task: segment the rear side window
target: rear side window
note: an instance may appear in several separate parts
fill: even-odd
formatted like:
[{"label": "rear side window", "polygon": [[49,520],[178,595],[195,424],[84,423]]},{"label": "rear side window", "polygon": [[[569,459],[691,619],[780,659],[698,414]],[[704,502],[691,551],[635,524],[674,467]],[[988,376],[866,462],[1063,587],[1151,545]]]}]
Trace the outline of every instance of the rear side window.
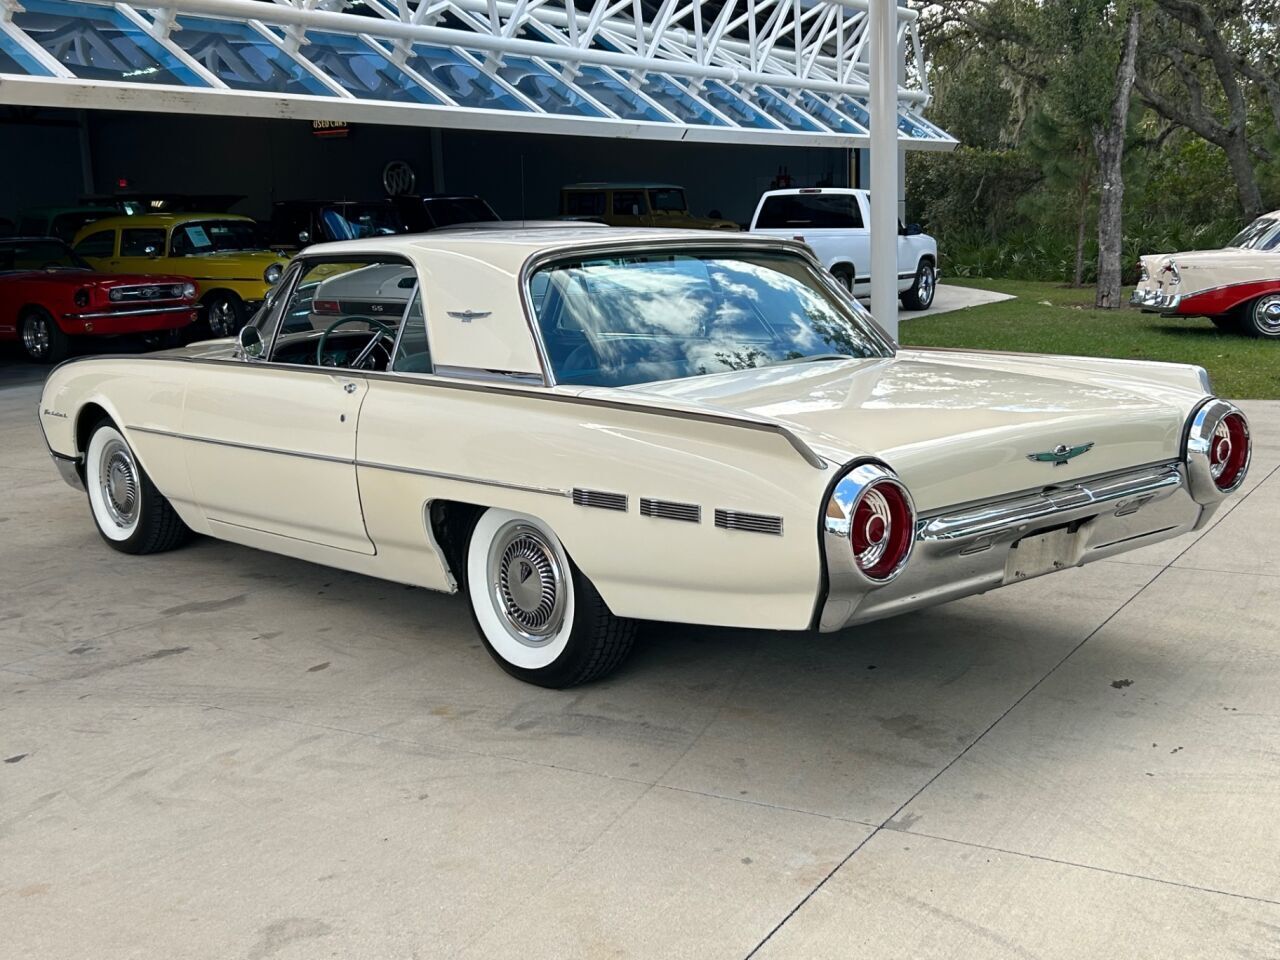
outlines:
[{"label": "rear side window", "polygon": [[563,214],[574,216],[597,216],[605,213],[605,196],[604,192],[580,191],[570,191],[563,194],[562,209]]},{"label": "rear side window", "polygon": [[114,252],[114,230],[103,230],[91,234],[80,241],[74,248],[75,253],[83,257],[98,258],[103,258],[112,256]]},{"label": "rear side window", "polygon": [[613,214],[618,215],[638,215],[646,212],[646,206],[643,192],[637,191],[615,191],[613,195]]},{"label": "rear side window", "polygon": [[165,248],[165,229],[153,228],[135,228],[122,230],[120,257],[134,257],[149,256],[148,248],[153,248],[154,253],[158,255],[163,253]]},{"label": "rear side window", "polygon": [[776,195],[766,198],[758,217],[755,226],[762,229],[822,228],[843,229],[863,228],[863,220],[855,194],[825,194]]}]

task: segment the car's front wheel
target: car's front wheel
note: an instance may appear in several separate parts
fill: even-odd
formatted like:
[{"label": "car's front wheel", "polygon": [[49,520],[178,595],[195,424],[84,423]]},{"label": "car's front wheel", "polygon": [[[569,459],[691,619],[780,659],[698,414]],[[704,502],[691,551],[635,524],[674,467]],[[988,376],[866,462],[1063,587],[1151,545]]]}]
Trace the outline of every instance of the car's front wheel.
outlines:
[{"label": "car's front wheel", "polygon": [[179,546],[189,538],[190,532],[164,496],[158,491],[139,463],[125,438],[110,421],[103,420],[93,429],[85,456],[84,479],[93,518],[102,537],[113,548],[128,554],[146,554],[164,551]]},{"label": "car's front wheel", "polygon": [[1244,306],[1241,317],[1240,328],[1246,335],[1262,338],[1280,338],[1280,293],[1272,293],[1259,298]]},{"label": "car's front wheel", "polygon": [[547,525],[534,517],[492,507],[480,516],[471,531],[465,554],[465,585],[476,626],[489,653],[508,674],[534,685],[562,689],[602,677],[617,667],[631,649],[636,631],[636,622],[614,617],[592,584],[570,560],[561,542]]},{"label": "car's front wheel", "polygon": [[61,329],[48,312],[39,308],[33,308],[24,313],[19,324],[21,342],[25,353],[29,360],[38,363],[57,363],[66,358],[70,351],[70,339]]},{"label": "car's front wheel", "polygon": [[901,294],[901,301],[905,309],[912,310],[927,310],[932,304],[936,290],[936,272],[932,262],[923,259],[918,265],[912,287]]},{"label": "car's front wheel", "polygon": [[220,291],[209,295],[204,302],[205,312],[205,321],[211,335],[216,338],[230,337],[235,335],[244,324],[246,317],[246,311],[243,302],[234,293]]}]

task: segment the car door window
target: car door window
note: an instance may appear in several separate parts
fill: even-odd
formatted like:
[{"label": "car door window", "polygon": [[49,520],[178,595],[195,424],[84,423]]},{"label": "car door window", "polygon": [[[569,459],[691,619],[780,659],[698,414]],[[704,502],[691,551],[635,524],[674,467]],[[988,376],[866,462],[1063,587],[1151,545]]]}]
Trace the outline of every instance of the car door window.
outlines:
[{"label": "car door window", "polygon": [[[386,370],[392,368],[400,327],[417,292],[417,277],[409,263],[391,258],[352,259],[308,260],[299,265],[300,274],[275,320],[276,327],[269,359],[279,363],[367,370]],[[405,341],[404,362],[408,362],[408,353],[426,354],[425,331],[421,343],[412,337]],[[422,324],[420,308],[417,323]]]},{"label": "car door window", "polygon": [[[143,257],[162,254],[165,247],[165,232],[163,228],[130,228],[121,231],[120,257]],[[150,253],[147,248],[153,248]]]},{"label": "car door window", "polygon": [[113,256],[115,241],[115,232],[111,230],[102,230],[85,237],[74,246],[74,252],[83,257],[92,258],[105,258]]},{"label": "car door window", "polygon": [[643,191],[615,191],[613,195],[613,211],[614,215],[629,216],[642,215],[647,211]]}]

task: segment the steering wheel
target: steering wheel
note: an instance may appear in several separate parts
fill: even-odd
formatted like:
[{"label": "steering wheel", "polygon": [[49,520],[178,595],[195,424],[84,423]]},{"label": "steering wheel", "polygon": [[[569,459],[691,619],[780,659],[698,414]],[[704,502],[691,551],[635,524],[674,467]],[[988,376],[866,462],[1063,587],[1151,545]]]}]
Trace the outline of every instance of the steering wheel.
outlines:
[{"label": "steering wheel", "polygon": [[[317,365],[324,366],[324,348],[328,337],[338,328],[346,324],[355,323],[363,323],[375,328],[372,338],[360,352],[351,367],[356,368],[366,360],[373,348],[383,340],[394,340],[394,334],[391,328],[379,320],[361,317],[345,317],[339,319],[328,326],[323,332],[317,342],[316,354]],[[388,349],[388,360],[391,355]]]}]

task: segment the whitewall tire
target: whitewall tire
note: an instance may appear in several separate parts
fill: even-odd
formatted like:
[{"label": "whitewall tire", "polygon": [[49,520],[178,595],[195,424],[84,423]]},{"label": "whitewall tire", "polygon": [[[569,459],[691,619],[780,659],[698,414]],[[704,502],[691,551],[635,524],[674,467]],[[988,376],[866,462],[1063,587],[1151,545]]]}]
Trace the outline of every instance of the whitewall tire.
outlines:
[{"label": "whitewall tire", "polygon": [[84,480],[93,519],[104,540],[115,549],[132,554],[143,554],[163,551],[178,546],[189,537],[189,531],[168,502],[155,487],[137,460],[126,439],[113,424],[105,420],[93,427],[84,460]]},{"label": "whitewall tire", "polygon": [[589,581],[576,569],[555,533],[539,518],[491,507],[481,515],[472,529],[466,548],[464,582],[476,626],[490,654],[512,676],[545,687],[564,688],[595,679],[614,669],[630,651],[635,631],[634,622],[614,617]]}]

